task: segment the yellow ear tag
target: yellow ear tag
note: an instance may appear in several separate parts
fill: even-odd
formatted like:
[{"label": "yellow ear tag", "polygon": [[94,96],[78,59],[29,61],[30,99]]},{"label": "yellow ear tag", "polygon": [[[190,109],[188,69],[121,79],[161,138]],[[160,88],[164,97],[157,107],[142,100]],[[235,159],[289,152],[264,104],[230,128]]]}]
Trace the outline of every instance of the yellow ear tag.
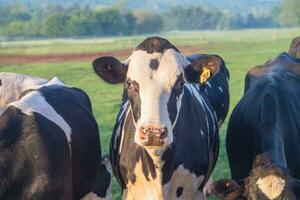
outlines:
[{"label": "yellow ear tag", "polygon": [[211,72],[209,68],[204,66],[203,68],[202,66],[202,72],[200,76],[199,83],[202,84],[206,81],[211,77]]}]

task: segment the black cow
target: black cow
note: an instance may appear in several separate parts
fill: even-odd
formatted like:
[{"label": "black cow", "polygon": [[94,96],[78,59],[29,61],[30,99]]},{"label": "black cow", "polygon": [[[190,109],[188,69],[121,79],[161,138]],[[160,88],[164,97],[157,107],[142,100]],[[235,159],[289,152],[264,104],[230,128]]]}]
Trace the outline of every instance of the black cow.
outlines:
[{"label": "black cow", "polygon": [[196,199],[203,198],[202,190],[211,174],[217,160],[219,144],[218,127],[226,116],[229,102],[228,85],[228,72],[222,59],[215,55],[195,55],[187,58],[174,46],[168,40],[157,37],[152,37],[145,40],[135,48],[130,57],[123,63],[112,57],[100,57],[93,62],[94,70],[101,78],[110,83],[118,83],[123,82],[125,86],[123,95],[123,99],[113,132],[110,153],[113,171],[123,190],[123,199]]},{"label": "black cow", "polygon": [[82,90],[65,85],[60,79],[55,78],[49,82],[34,89],[27,90],[22,93],[19,100],[8,104],[0,117],[0,199],[10,200],[27,199],[56,200],[76,200],[81,198],[93,189],[97,176],[101,161],[101,152],[99,138],[98,127],[93,115],[89,98]]},{"label": "black cow", "polygon": [[257,66],[249,71],[246,77],[246,87],[244,95],[235,108],[230,118],[227,136],[227,152],[231,171],[232,179],[217,181],[213,187],[213,192],[222,199],[229,200],[241,199],[254,200],[277,200],[290,199],[288,200],[300,199],[300,189],[298,180],[300,179],[300,120],[299,116],[300,102],[300,60],[286,53],[282,53],[277,57],[269,61],[263,65]]}]

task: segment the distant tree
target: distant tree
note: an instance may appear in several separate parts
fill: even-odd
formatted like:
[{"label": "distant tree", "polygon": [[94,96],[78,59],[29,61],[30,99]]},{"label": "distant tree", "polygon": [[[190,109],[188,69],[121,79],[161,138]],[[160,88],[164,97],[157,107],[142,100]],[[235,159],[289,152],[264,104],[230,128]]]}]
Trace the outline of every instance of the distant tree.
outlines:
[{"label": "distant tree", "polygon": [[124,19],[123,18],[123,17],[118,9],[110,8],[111,9],[106,8],[104,9],[102,9],[95,12],[94,17],[96,21],[96,25],[95,29],[99,36],[100,35],[118,35],[122,34],[122,30],[124,30],[126,24]]},{"label": "distant tree", "polygon": [[184,17],[184,8],[180,6],[172,6],[170,9],[163,13],[162,12],[162,17],[165,31],[166,30],[170,30],[181,29],[181,26],[182,22],[181,22]]},{"label": "distant tree", "polygon": [[252,28],[257,27],[257,22],[255,16],[251,13],[247,15],[246,22],[246,27],[248,28]]},{"label": "distant tree", "polygon": [[230,28],[232,27],[230,27],[231,25],[231,15],[229,13],[225,12],[224,12],[222,16],[219,20],[216,26],[216,29],[221,30],[226,30]]},{"label": "distant tree", "polygon": [[18,21],[13,21],[15,22],[10,23],[6,28],[5,32],[7,36],[26,36],[27,34],[27,29],[28,31],[27,25],[26,23]]},{"label": "distant tree", "polygon": [[[228,27],[228,28],[233,29],[239,29],[244,28],[246,27],[245,20],[239,13],[236,13],[230,16],[230,21]],[[253,17],[252,15],[251,17]]]},{"label": "distant tree", "polygon": [[8,24],[10,20],[10,10],[5,7],[0,6],[0,26],[3,26]]},{"label": "distant tree", "polygon": [[51,15],[46,18],[43,24],[43,32],[46,36],[51,37],[64,37],[68,35],[68,32],[69,34],[67,23],[68,25],[68,19],[69,19],[67,15],[62,13],[57,13],[52,15]]},{"label": "distant tree", "polygon": [[134,15],[136,19],[135,27],[135,31],[137,34],[152,33],[157,33],[161,31],[163,27],[163,21],[160,16],[148,11],[138,11],[134,13]]},{"label": "distant tree", "polygon": [[282,26],[289,27],[300,26],[300,0],[284,0],[283,2],[283,6],[282,10],[280,14],[279,21]]},{"label": "distant tree", "polygon": [[133,13],[129,11],[126,11],[122,14],[126,24],[125,23],[124,31],[123,29],[124,34],[129,35],[130,35],[134,34],[136,23],[136,19]]},{"label": "distant tree", "polygon": [[76,11],[70,14],[68,20],[67,25],[67,29],[70,36],[91,36],[96,35],[95,27],[97,23],[96,24],[96,20],[93,17],[93,15],[91,11],[86,10],[84,11]]}]

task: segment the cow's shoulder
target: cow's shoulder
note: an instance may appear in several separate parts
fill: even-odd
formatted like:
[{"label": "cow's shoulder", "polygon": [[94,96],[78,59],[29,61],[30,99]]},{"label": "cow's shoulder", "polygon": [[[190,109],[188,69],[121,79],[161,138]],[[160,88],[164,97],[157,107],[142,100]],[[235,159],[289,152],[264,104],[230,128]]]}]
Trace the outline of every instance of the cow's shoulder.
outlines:
[{"label": "cow's shoulder", "polygon": [[262,76],[267,75],[273,73],[279,73],[287,71],[290,71],[298,75],[300,75],[300,60],[285,52],[283,52],[276,57],[268,61],[264,64],[260,65],[258,65],[250,69],[247,74],[257,76]]},{"label": "cow's shoulder", "polygon": [[275,77],[279,79],[287,79],[287,77],[294,76],[299,76],[300,74],[300,59],[294,57],[287,53],[283,52],[276,57],[268,61],[264,64],[255,66],[248,71],[245,78],[245,91],[252,87],[262,80],[271,79]]}]

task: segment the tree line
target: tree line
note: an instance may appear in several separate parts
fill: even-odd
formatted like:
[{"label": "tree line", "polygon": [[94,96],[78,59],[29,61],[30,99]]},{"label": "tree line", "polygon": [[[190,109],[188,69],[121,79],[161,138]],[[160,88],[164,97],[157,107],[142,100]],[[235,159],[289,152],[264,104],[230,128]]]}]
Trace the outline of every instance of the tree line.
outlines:
[{"label": "tree line", "polygon": [[219,30],[249,28],[276,27],[287,27],[300,26],[300,5],[300,1],[296,0],[285,0],[282,7],[275,7],[268,13],[259,14],[251,13],[245,15],[210,8],[204,8],[200,6],[183,7],[179,6],[171,7],[169,10],[159,13],[143,10],[127,10],[120,7],[100,7],[96,8],[73,6],[68,8],[64,8],[53,4],[43,8],[27,8],[26,6],[18,5],[0,7],[0,35],[11,37],[49,37],[53,38],[57,37],[104,36],[113,36],[157,33],[162,31],[175,30]]}]

